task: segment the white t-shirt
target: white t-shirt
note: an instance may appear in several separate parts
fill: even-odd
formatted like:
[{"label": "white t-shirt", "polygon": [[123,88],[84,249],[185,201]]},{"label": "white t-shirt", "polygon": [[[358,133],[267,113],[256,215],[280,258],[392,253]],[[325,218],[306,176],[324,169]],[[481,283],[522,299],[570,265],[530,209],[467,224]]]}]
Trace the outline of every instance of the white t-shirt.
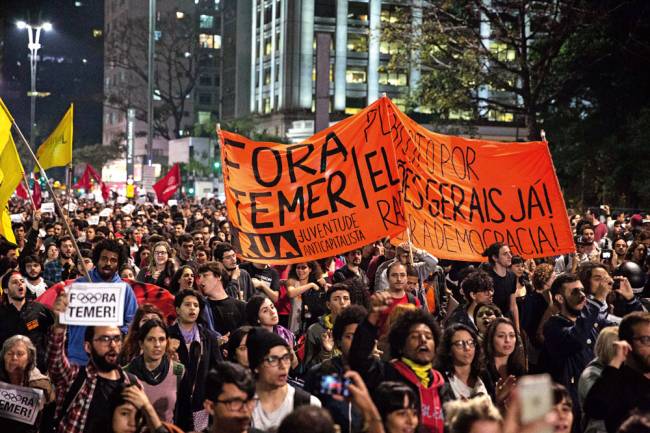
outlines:
[{"label": "white t-shirt", "polygon": [[[263,409],[260,401],[257,402],[252,415],[252,427],[264,431],[277,428],[285,417],[294,410],[294,403],[295,389],[290,385],[288,385],[287,393],[283,402],[275,411],[268,413]],[[321,403],[319,399],[312,395],[310,398],[310,405],[321,407]]]}]

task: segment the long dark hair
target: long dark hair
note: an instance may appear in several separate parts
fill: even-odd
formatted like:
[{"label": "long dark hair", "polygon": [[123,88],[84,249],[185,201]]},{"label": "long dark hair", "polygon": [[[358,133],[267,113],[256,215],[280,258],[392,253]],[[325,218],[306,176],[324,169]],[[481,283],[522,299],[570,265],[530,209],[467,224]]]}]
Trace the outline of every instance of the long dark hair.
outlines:
[{"label": "long dark hair", "polygon": [[292,264],[288,274],[288,278],[293,279],[299,281],[298,274],[297,276],[296,266],[300,264],[306,264],[310,269],[310,274],[309,272],[308,282],[316,283],[322,276],[322,271],[320,265],[315,261],[310,261],[308,262]]},{"label": "long dark hair", "polygon": [[475,353],[471,365],[469,380],[471,387],[475,384],[481,373],[481,350],[477,335],[471,328],[464,324],[460,323],[454,323],[445,329],[438,347],[437,355],[434,364],[434,368],[449,375],[453,375],[455,371],[452,352],[452,341],[455,334],[460,331],[465,331],[470,334],[475,346]]},{"label": "long dark hair", "polygon": [[140,350],[138,338],[140,330],[140,322],[146,314],[155,314],[159,316],[160,321],[164,323],[164,316],[161,310],[157,307],[151,304],[143,304],[137,309],[134,317],[123,344],[122,350],[120,354],[120,363],[123,365],[128,364],[132,359],[138,355]]},{"label": "long dark hair", "polygon": [[176,294],[180,289],[180,280],[185,269],[190,269],[194,276],[194,280],[191,288],[197,291],[197,283],[196,285],[197,277],[196,279],[197,274],[196,270],[192,266],[188,265],[184,265],[179,267],[174,274],[171,279],[169,290],[172,294]]},{"label": "long dark hair", "polygon": [[517,377],[523,376],[527,371],[525,355],[521,336],[517,331],[513,323],[509,318],[503,317],[497,317],[490,325],[487,330],[484,342],[485,363],[488,370],[493,377],[499,376],[495,363],[494,336],[495,338],[497,327],[501,324],[506,324],[512,327],[516,336],[516,340],[514,350],[508,358],[507,365],[508,373]]}]

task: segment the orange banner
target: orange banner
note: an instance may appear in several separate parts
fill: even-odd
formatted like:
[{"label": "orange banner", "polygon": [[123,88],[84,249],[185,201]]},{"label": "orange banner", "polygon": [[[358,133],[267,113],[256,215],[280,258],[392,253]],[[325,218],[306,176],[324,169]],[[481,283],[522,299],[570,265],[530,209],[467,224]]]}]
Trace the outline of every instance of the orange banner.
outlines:
[{"label": "orange banner", "polygon": [[[486,247],[497,241],[507,243],[513,252],[527,258],[552,256],[575,251],[573,239],[562,194],[557,180],[547,142],[521,142],[509,143],[467,139],[434,133],[424,128],[402,113],[391,103],[391,128],[403,189],[405,210],[412,242],[440,258],[468,261],[485,261],[481,254]],[[408,240],[406,231],[396,241]]]},{"label": "orange banner", "polygon": [[288,264],[338,255],[381,238],[403,232],[406,226],[400,192],[401,187],[388,120],[389,100],[382,98],[358,114],[344,120],[301,143],[292,145],[253,141],[233,133],[219,131],[222,148],[222,160],[227,208],[233,231],[233,243],[245,260],[273,264]]}]

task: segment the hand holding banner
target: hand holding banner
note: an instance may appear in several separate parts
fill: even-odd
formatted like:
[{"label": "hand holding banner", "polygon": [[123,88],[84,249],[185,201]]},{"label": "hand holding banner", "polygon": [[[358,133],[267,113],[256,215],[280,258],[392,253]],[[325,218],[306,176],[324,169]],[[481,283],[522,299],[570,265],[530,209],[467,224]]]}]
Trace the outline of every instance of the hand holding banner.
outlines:
[{"label": "hand holding banner", "polygon": [[403,232],[405,225],[399,180],[388,120],[388,99],[383,97],[358,114],[342,121],[299,144],[289,145],[253,141],[227,131],[218,131],[221,141],[226,201],[233,228],[233,242],[244,258],[253,262],[289,264],[341,254],[387,236]]},{"label": "hand holding banner", "polygon": [[122,326],[123,322],[126,287],[126,283],[73,283],[67,291],[68,297],[68,305],[66,311],[60,315],[60,323],[71,325],[94,326]]},{"label": "hand holding banner", "polygon": [[0,382],[0,417],[17,421],[26,424],[33,425],[41,408],[41,402],[43,399],[43,390],[26,387]]}]

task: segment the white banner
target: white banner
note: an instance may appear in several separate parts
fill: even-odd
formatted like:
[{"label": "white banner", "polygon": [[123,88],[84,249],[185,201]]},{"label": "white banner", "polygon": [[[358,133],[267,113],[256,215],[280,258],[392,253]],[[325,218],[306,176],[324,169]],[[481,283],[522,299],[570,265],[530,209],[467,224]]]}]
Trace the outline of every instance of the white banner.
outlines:
[{"label": "white banner", "polygon": [[36,419],[38,413],[41,407],[41,402],[43,398],[43,390],[13,385],[0,381],[0,417],[10,419],[28,424],[33,425]]},{"label": "white banner", "polygon": [[124,307],[126,287],[126,283],[73,283],[67,290],[69,304],[65,312],[60,315],[60,320],[61,324],[88,326],[123,326]]},{"label": "white banner", "polygon": [[44,213],[54,213],[55,211],[55,203],[53,202],[45,202],[41,204],[41,212]]}]

